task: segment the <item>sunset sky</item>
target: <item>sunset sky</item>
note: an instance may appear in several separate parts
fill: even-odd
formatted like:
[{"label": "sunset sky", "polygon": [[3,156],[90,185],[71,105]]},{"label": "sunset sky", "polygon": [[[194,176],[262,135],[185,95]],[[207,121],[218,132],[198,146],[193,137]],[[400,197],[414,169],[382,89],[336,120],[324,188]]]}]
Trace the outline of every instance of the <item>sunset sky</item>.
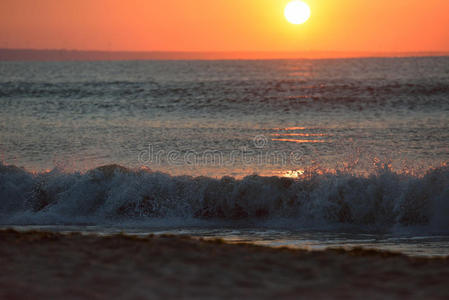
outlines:
[{"label": "sunset sky", "polygon": [[0,0],[0,48],[70,49],[85,50],[164,51],[375,51],[380,52],[449,51],[449,0],[378,0],[374,1],[356,0],[306,0],[312,11],[311,19],[301,25],[288,24],[282,11],[289,0],[128,0]]}]

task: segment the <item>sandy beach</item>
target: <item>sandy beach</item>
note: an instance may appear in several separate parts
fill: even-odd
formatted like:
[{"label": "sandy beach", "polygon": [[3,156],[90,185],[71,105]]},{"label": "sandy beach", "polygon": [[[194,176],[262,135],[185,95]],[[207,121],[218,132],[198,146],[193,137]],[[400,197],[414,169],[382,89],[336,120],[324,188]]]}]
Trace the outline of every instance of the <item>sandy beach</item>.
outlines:
[{"label": "sandy beach", "polygon": [[209,241],[173,236],[161,236],[131,237],[123,235],[108,237],[74,234],[67,235],[45,232],[19,232],[11,230],[0,231],[0,263],[2,270],[0,277],[0,299],[170,299],[211,299],[257,299],[340,298],[441,299],[449,297],[449,259],[410,258],[399,254],[358,249],[350,250],[332,250],[311,252],[299,250],[266,248],[258,246],[238,244],[227,244],[221,241]]}]

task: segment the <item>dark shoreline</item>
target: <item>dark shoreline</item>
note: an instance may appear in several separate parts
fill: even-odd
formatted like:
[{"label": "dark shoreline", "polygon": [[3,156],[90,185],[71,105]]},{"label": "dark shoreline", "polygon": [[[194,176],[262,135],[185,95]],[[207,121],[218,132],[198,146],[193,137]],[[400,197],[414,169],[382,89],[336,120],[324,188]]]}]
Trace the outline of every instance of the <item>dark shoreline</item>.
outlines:
[{"label": "dark shoreline", "polygon": [[74,299],[84,298],[95,299],[172,299],[181,297],[190,299],[207,298],[227,299],[241,297],[252,299],[261,299],[333,298],[337,297],[354,298],[449,298],[449,258],[413,258],[395,253],[372,250],[330,250],[313,252],[280,248],[271,248],[242,244],[228,244],[219,240],[209,241],[177,236],[160,236],[134,237],[122,235],[103,237],[93,235],[65,234],[38,231],[20,232],[12,230],[0,230],[0,263],[2,270],[0,277],[0,299],[53,299],[57,298]]}]

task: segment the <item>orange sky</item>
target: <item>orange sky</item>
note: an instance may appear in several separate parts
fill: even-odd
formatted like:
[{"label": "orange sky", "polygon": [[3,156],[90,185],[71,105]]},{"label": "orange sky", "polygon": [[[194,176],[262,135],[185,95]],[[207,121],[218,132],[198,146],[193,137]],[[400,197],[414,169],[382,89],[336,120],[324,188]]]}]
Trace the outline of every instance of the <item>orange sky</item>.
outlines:
[{"label": "orange sky", "polygon": [[288,24],[283,15],[283,10],[288,0],[65,0],[0,0],[0,48],[17,48],[99,50],[155,51],[373,51],[378,52],[449,51],[449,0],[305,0],[312,9],[312,18],[303,25]]}]

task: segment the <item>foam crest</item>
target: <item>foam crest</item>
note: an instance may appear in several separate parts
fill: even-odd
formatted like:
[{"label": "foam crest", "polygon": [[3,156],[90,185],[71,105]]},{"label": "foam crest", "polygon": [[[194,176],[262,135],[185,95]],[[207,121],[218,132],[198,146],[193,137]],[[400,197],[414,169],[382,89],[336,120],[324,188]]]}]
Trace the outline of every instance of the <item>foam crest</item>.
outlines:
[{"label": "foam crest", "polygon": [[387,232],[398,226],[405,227],[421,226],[433,231],[447,231],[449,227],[449,166],[429,170],[423,177],[396,173],[384,167],[368,177],[341,172],[324,174],[312,173],[297,179],[274,177],[249,176],[242,179],[227,177],[220,179],[184,176],[176,177],[161,173],[144,170],[132,170],[116,165],[100,167],[84,173],[66,173],[56,169],[50,172],[34,174],[14,166],[0,165],[0,222],[4,224],[97,224],[131,222],[136,221],[143,222],[175,218],[179,219],[220,221],[229,224],[237,224],[243,221],[271,224],[287,220],[286,224],[298,228],[305,226],[350,226],[355,229],[368,227]]}]

